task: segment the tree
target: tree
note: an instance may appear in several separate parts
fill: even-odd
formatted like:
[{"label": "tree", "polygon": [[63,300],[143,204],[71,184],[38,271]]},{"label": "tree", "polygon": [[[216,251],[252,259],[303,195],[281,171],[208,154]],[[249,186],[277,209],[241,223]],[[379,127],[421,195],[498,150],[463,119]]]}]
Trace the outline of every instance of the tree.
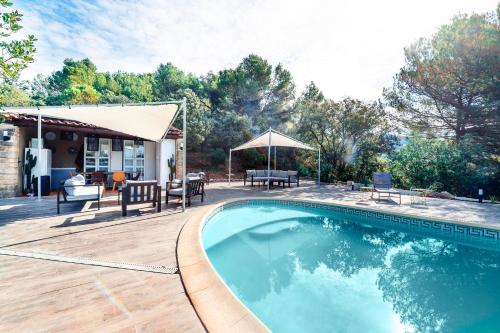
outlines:
[{"label": "tree", "polygon": [[239,115],[248,117],[250,121],[250,131],[255,134],[269,128],[283,126],[290,118],[291,103],[294,97],[295,87],[291,73],[280,64],[273,68],[266,60],[256,55],[250,54],[234,69],[226,69],[211,77],[216,89],[210,89],[210,96],[213,106],[219,110],[235,112]]},{"label": "tree", "polygon": [[[188,148],[194,150],[199,149],[211,132],[213,127],[213,121],[210,116],[210,105],[208,100],[200,97],[190,89],[185,89],[177,91],[177,93],[170,96],[170,99],[180,99],[186,96],[187,102],[187,120],[186,125],[189,138],[188,143]],[[180,128],[182,128],[182,117],[178,117],[175,125]]]},{"label": "tree", "polygon": [[[348,165],[355,161],[356,156],[363,156],[364,162],[369,158],[375,158],[384,150],[393,147],[390,143],[391,137],[387,135],[390,131],[385,110],[380,103],[368,103],[350,98],[346,98],[338,102],[326,99],[317,87],[311,83],[294,106],[294,119],[296,132],[304,141],[308,142],[321,149],[321,153],[323,161],[322,178],[326,181],[337,179],[345,179],[352,176],[352,170],[348,170]],[[377,155],[366,155],[370,151],[374,151],[373,144],[378,145]],[[363,170],[363,177],[375,170]],[[363,152],[363,149],[371,149]]]},{"label": "tree", "polygon": [[[1,51],[0,58],[0,80],[3,81],[17,78],[22,70],[27,67],[28,63],[34,62],[34,54],[36,50],[34,44],[36,39],[33,35],[29,35],[25,38],[20,40],[12,39],[12,35],[17,32],[23,27],[20,24],[23,15],[18,10],[7,12],[0,12],[1,19],[0,24],[0,47]],[[5,8],[12,6],[11,2],[7,0],[0,0],[0,7]]]},{"label": "tree", "polygon": [[0,86],[0,106],[22,106],[31,105],[33,102],[29,94],[24,90],[12,84],[2,83]]},{"label": "tree", "polygon": [[398,119],[413,129],[428,132],[459,141],[467,134],[473,135],[498,152],[500,148],[500,82],[498,74],[500,70],[500,28],[498,15],[490,14],[461,15],[454,17],[450,24],[442,26],[430,40],[422,38],[405,50],[406,63],[397,75],[392,89],[385,89],[384,94],[390,105],[397,109]]},{"label": "tree", "polygon": [[48,79],[48,96],[46,101],[48,105],[77,104],[94,104],[98,102],[101,95],[94,87],[96,79],[96,66],[88,59],[79,60],[65,59],[62,70],[54,72]]},{"label": "tree", "polygon": [[170,63],[165,64],[161,64],[153,75],[153,94],[156,100],[165,100],[180,90],[188,88],[195,92],[199,91],[201,84],[197,78],[191,74],[187,74]]},{"label": "tree", "polygon": [[47,99],[49,95],[49,83],[48,79],[41,74],[37,74],[30,83],[30,88],[32,99],[35,105],[45,105]]}]

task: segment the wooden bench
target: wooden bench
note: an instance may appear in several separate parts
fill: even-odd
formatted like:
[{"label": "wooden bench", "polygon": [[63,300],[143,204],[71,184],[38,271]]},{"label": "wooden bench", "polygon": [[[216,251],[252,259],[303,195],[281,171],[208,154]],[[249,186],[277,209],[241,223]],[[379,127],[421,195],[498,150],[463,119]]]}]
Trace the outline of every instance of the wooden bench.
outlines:
[{"label": "wooden bench", "polygon": [[122,206],[122,216],[127,216],[127,209],[129,205],[148,203],[152,203],[152,207],[157,207],[157,212],[161,212],[161,185],[160,187],[155,179],[151,181],[127,181],[122,190],[122,198],[121,202]]}]

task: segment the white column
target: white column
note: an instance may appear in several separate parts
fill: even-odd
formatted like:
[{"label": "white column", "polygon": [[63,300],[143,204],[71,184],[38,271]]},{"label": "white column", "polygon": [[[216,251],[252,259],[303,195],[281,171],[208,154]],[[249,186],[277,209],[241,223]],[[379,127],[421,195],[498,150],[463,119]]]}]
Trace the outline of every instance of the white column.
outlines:
[{"label": "white column", "polygon": [[186,124],[187,120],[187,104],[186,97],[183,97],[181,106],[183,109],[183,176],[182,185],[183,189],[182,202],[182,206],[183,212],[185,212],[185,208],[186,202],[185,204],[186,184],[186,170],[187,166],[186,162],[187,148],[187,128]]},{"label": "white column", "polygon": [[41,183],[42,163],[42,156],[41,137],[42,137],[41,132],[41,112],[39,112],[38,117],[38,138],[37,136],[38,142],[38,156],[37,160],[38,168],[37,166],[38,172],[37,182],[38,184],[37,192],[38,197],[37,200],[40,201],[41,199]]},{"label": "white column", "polygon": [[269,132],[268,149],[268,171],[267,175],[268,181],[267,183],[268,187],[268,191],[270,188],[270,168],[271,150],[271,128],[269,128]]},{"label": "white column", "polygon": [[229,187],[231,184],[231,160],[232,150],[230,147],[229,162],[229,173],[228,177],[229,183]]}]

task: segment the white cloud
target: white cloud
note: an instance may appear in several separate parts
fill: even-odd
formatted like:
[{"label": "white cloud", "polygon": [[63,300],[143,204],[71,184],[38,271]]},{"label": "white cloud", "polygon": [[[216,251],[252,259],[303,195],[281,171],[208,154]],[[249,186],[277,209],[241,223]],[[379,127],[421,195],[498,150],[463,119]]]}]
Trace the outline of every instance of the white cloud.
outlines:
[{"label": "white cloud", "polygon": [[38,37],[36,61],[23,73],[26,79],[40,72],[47,74],[61,67],[63,59],[69,57],[77,58],[88,57],[97,65],[99,70],[110,71],[124,70],[137,72],[154,71],[160,62],[171,62],[186,71],[200,74],[236,66],[248,53],[256,53],[276,64],[281,62],[291,71],[300,90],[310,81],[315,81],[328,97],[338,98],[346,95],[366,99],[379,98],[383,87],[391,85],[393,76],[403,64],[403,47],[422,36],[430,36],[438,26],[447,23],[456,12],[481,12],[495,10],[496,0],[450,0],[446,1],[424,0],[347,1],[225,0],[212,1],[190,0],[144,0],[140,1],[106,0],[43,1],[43,3],[25,0],[18,2],[25,14],[24,23],[26,30]]}]

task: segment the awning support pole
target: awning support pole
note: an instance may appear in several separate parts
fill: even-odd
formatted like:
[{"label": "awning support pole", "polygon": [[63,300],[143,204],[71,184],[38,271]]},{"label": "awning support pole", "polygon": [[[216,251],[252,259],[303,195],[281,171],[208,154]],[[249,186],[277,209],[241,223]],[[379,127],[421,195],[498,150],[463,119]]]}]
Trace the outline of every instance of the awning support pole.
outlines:
[{"label": "awning support pole", "polygon": [[232,150],[230,147],[229,162],[229,175],[228,173],[229,187],[231,184],[231,160]]},{"label": "awning support pole", "polygon": [[37,161],[38,159],[38,165],[37,170],[38,168],[37,187],[37,192],[38,197],[37,200],[41,202],[41,183],[42,163],[42,157],[41,136],[42,138],[41,129],[41,121],[42,117],[41,116],[41,112],[39,112],[38,117],[38,130],[37,128],[38,136],[37,138],[38,142],[38,156]]},{"label": "awning support pole", "polygon": [[187,128],[186,124],[187,120],[187,101],[185,96],[182,100],[182,104],[181,104],[183,111],[183,152],[182,150],[183,156],[183,169],[182,186],[183,190],[182,197],[182,209],[184,213],[186,208],[185,209],[186,203],[185,204],[186,194],[186,171],[187,165],[186,165],[187,143]]},{"label": "awning support pole", "polygon": [[320,181],[321,159],[321,150],[319,147],[318,152],[318,186],[320,186]]},{"label": "awning support pole", "polygon": [[268,164],[267,183],[268,191],[270,188],[270,171],[271,153],[271,126],[269,129],[268,152]]}]

